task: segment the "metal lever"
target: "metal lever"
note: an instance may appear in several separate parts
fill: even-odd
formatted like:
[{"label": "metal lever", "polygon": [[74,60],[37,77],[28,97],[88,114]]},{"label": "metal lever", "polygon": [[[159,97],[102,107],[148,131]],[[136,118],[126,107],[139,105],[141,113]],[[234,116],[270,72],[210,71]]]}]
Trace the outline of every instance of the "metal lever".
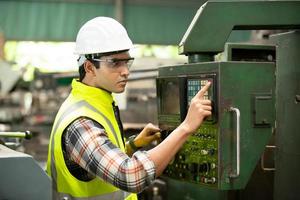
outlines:
[{"label": "metal lever", "polygon": [[236,165],[236,173],[233,173],[233,172],[228,176],[231,178],[237,178],[240,174],[240,110],[238,108],[230,107],[230,111],[232,111],[236,113],[236,158],[237,156]]},{"label": "metal lever", "polygon": [[31,139],[32,137],[32,133],[30,131],[26,131],[24,132],[0,132],[0,137],[7,137],[20,138]]}]

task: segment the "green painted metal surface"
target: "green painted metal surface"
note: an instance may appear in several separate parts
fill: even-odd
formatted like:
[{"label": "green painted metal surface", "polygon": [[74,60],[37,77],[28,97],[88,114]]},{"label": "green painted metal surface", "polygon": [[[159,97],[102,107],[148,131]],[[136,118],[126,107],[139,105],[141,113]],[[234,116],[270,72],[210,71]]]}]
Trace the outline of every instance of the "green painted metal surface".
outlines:
[{"label": "green painted metal surface", "polygon": [[229,199],[228,196],[227,191],[218,190],[200,187],[197,185],[186,182],[176,180],[168,178],[164,179],[166,180],[168,185],[167,200],[199,200],[203,199],[210,200],[225,200]]},{"label": "green painted metal surface", "polygon": [[[220,150],[222,167],[221,188],[226,189],[240,189],[245,187],[266,145],[270,139],[273,130],[275,126],[275,63],[253,63],[249,64],[235,63],[223,63],[220,78],[220,96],[221,102],[220,109],[221,129],[220,133],[221,141]],[[232,170],[236,170],[234,164],[236,161],[235,144],[236,146],[235,125],[232,121],[232,113],[225,112],[229,105],[231,106],[239,108],[241,113],[241,137],[240,135],[241,145],[240,159],[241,167],[240,176],[236,179],[229,179],[228,175]],[[259,102],[267,106],[261,107],[253,102],[259,97],[267,100],[262,100]],[[269,126],[260,126],[255,122],[258,122],[263,125],[265,121]],[[264,115],[257,115],[260,113],[264,113]]]},{"label": "green painted metal surface", "polygon": [[182,54],[202,53],[209,52],[215,53],[224,51],[224,45],[228,38],[232,30],[243,30],[266,29],[291,29],[300,28],[300,1],[209,1],[200,7],[179,45],[179,52]]},{"label": "green painted metal surface", "polygon": [[276,49],[275,45],[260,44],[248,43],[226,43],[225,45],[224,58],[225,61],[242,61],[271,62],[275,62],[276,60]]},{"label": "green painted metal surface", "polygon": [[0,1],[0,24],[5,34],[6,40],[22,40],[45,41],[75,41],[76,35],[81,25],[87,20],[99,15],[112,16],[114,12],[112,6],[107,4],[101,5],[94,3],[84,4],[80,3],[50,2],[41,2],[19,1],[18,2],[12,1]]},{"label": "green painted metal surface", "polygon": [[300,32],[291,32],[272,36],[272,40],[277,44],[277,48],[276,93],[276,121],[277,125],[276,132],[276,156],[275,165],[276,169],[275,174],[275,189],[274,196],[276,200],[287,199],[299,199],[300,173],[300,152],[299,148],[300,140],[300,131],[299,127],[300,117],[300,99],[297,100],[297,95],[300,96]]},{"label": "green painted metal surface", "polygon": [[[17,1],[0,1],[0,27],[4,32],[7,40],[58,41],[75,41],[76,35],[83,23],[92,18],[98,16],[103,16],[114,17],[115,13],[115,9],[114,0],[107,3],[95,2],[57,1]],[[174,5],[164,6],[136,4],[124,4],[124,18],[123,23],[133,41],[138,44],[170,44],[177,45],[197,9],[204,1],[199,1],[198,7],[185,6],[179,7]]]},{"label": "green painted metal surface", "polygon": [[[136,43],[153,44],[178,45],[182,36],[187,28],[189,23],[192,19],[193,15],[197,8],[195,7],[177,7],[170,5],[169,7],[163,6],[133,6],[127,5],[124,12],[125,21],[124,25],[128,30],[129,35],[132,36],[132,40]],[[203,2],[205,1],[199,1],[199,7]]]}]

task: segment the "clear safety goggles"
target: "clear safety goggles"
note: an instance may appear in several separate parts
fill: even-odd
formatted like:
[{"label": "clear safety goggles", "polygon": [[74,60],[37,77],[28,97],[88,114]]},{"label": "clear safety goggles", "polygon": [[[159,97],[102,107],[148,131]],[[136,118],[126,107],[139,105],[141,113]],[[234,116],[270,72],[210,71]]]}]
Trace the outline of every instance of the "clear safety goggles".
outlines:
[{"label": "clear safety goggles", "polygon": [[107,63],[107,67],[114,69],[121,68],[119,67],[126,66],[128,68],[130,68],[133,63],[134,59],[134,58],[131,57],[131,58],[122,59],[114,58],[94,59],[96,58],[92,59],[92,60],[100,62],[104,62]]}]

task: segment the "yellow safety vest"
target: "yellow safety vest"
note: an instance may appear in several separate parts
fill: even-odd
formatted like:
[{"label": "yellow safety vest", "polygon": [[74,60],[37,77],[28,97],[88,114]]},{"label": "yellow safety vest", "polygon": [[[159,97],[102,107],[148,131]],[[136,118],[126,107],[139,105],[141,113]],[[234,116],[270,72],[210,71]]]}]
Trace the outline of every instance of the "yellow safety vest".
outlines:
[{"label": "yellow safety vest", "polygon": [[125,153],[125,148],[122,141],[122,137],[114,113],[112,105],[113,101],[113,97],[109,92],[93,87],[85,85],[74,79],[72,83],[72,90],[69,96],[61,106],[55,119],[51,134],[48,154],[47,169],[47,173],[52,177],[53,191],[53,199],[101,199],[113,200],[117,199],[136,200],[138,195],[134,194],[128,193],[119,189],[97,177],[89,181],[81,181],[74,177],[69,171],[65,163],[61,143],[62,135],[65,129],[75,120],[80,117],[87,117],[93,119],[103,126],[111,142],[120,148]]}]

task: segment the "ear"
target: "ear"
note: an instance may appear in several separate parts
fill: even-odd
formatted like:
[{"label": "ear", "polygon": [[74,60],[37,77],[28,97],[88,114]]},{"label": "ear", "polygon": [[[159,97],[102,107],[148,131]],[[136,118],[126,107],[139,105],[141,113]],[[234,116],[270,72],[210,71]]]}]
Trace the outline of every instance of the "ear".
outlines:
[{"label": "ear", "polygon": [[95,75],[95,69],[96,69],[94,65],[92,64],[94,63],[92,63],[88,60],[84,63],[84,67],[86,74],[93,75]]}]

